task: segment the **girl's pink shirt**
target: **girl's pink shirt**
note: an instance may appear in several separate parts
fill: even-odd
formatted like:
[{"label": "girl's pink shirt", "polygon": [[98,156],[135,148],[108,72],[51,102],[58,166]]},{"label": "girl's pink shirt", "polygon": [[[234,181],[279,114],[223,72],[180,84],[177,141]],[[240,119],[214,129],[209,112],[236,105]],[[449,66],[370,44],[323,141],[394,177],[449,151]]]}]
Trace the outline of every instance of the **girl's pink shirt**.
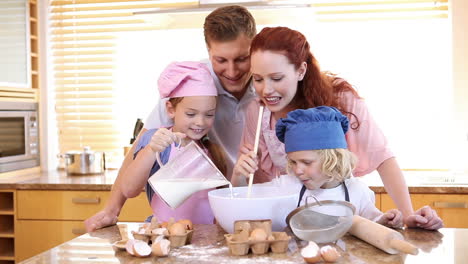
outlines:
[{"label": "girl's pink shirt", "polygon": [[[348,149],[356,155],[358,159],[358,163],[353,173],[354,176],[363,176],[375,170],[386,160],[394,156],[390,149],[386,138],[370,114],[364,100],[357,97],[350,92],[346,92],[341,95],[347,111],[353,113],[359,119],[359,129],[352,129],[356,124],[356,119],[351,117],[349,130],[346,134],[346,138],[348,145]],[[267,182],[273,179],[277,175],[285,173],[286,159],[286,154],[284,148],[284,144],[278,140],[275,134],[276,119],[271,118],[271,113],[265,106],[263,116],[262,129],[259,142],[259,169],[255,174],[254,183],[260,183]],[[253,101],[248,107],[246,113],[246,121],[240,146],[247,144],[254,145],[254,140],[259,108],[259,102]]]}]

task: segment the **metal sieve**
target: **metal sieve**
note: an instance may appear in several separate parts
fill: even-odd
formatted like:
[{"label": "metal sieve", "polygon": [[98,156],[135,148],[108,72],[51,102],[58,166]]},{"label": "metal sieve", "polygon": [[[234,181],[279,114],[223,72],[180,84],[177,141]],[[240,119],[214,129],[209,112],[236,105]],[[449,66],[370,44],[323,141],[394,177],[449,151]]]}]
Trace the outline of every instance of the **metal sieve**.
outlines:
[{"label": "metal sieve", "polygon": [[[350,203],[345,201],[329,200],[318,201],[316,197],[312,196],[308,196],[306,199],[306,204],[293,210],[286,218],[286,222],[296,236],[302,240],[311,241],[318,243],[326,243],[333,242],[339,239],[348,231],[352,224],[352,219],[356,208]],[[309,203],[310,198],[316,199],[314,203]]]}]

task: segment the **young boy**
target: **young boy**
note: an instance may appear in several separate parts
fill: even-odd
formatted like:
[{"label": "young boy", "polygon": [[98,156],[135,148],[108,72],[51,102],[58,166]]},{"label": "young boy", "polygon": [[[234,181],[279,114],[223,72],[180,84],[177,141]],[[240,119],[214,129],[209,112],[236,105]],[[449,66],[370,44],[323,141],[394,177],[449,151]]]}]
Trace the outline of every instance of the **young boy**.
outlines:
[{"label": "young boy", "polygon": [[276,134],[279,140],[284,143],[288,161],[287,169],[288,175],[281,176],[276,183],[300,190],[298,206],[304,203],[307,196],[313,195],[319,200],[345,200],[353,204],[356,208],[355,214],[391,227],[402,227],[402,214],[396,208],[383,213],[375,207],[375,196],[365,183],[361,182],[358,178],[352,177],[352,172],[357,161],[354,155],[348,150],[345,135],[348,129],[348,118],[342,114],[334,107],[321,106],[315,108],[295,110],[289,113],[286,118],[281,118],[276,125]]}]

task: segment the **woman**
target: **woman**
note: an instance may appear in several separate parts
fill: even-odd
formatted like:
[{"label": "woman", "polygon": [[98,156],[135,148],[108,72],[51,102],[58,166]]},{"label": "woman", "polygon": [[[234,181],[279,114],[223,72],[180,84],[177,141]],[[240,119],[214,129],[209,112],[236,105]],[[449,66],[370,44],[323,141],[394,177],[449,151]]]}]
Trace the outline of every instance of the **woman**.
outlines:
[{"label": "woman", "polygon": [[357,168],[353,172],[354,176],[363,176],[375,170],[379,173],[386,189],[403,215],[405,224],[410,227],[420,227],[432,230],[440,220],[435,211],[426,206],[414,212],[412,206],[406,183],[398,164],[387,144],[386,138],[372,118],[364,102],[353,87],[344,80],[326,72],[321,72],[318,62],[310,51],[310,46],[306,39],[300,32],[284,27],[274,28],[264,28],[253,40],[251,46],[251,69],[254,85],[261,102],[266,106],[261,120],[262,124],[259,146],[259,161],[255,156],[251,146],[253,146],[259,106],[259,102],[254,102],[248,107],[239,158],[234,168],[231,181],[235,185],[241,185],[245,180],[245,176],[255,172],[254,182],[264,182],[269,181],[277,175],[285,173],[286,163],[286,154],[284,148],[284,144],[279,141],[275,134],[275,125],[278,119],[287,117],[287,113],[296,109],[306,109],[319,106],[332,106],[337,108],[349,118],[351,128],[346,137],[349,148],[358,158]]}]

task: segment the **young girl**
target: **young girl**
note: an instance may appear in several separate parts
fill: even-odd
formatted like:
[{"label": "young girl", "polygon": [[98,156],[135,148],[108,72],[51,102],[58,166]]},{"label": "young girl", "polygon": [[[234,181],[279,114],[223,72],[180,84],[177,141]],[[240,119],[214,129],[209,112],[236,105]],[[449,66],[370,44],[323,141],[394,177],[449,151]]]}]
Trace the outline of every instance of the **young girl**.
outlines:
[{"label": "young girl", "polygon": [[286,117],[288,112],[298,109],[306,109],[323,105],[336,107],[350,119],[350,128],[346,138],[350,151],[357,156],[358,160],[352,176],[363,176],[375,170],[379,173],[385,188],[403,215],[405,224],[410,227],[419,227],[427,229],[433,229],[439,226],[440,219],[435,211],[426,205],[414,212],[406,183],[395,157],[389,147],[385,136],[372,117],[364,101],[350,84],[344,80],[326,72],[322,72],[316,59],[310,50],[310,46],[304,35],[297,31],[284,27],[267,27],[254,37],[251,46],[251,72],[256,91],[262,103],[266,106],[263,113],[260,139],[258,152],[259,158],[254,155],[253,147],[259,108],[259,103],[250,104],[246,112],[245,126],[241,143],[240,153],[232,174],[231,182],[235,185],[243,184],[244,177],[255,172],[254,182],[268,182],[277,175],[285,172],[286,164],[284,144],[277,139],[274,129],[278,119]]},{"label": "young girl", "polygon": [[281,176],[278,180],[282,186],[286,186],[297,189],[300,193],[298,206],[304,204],[307,196],[313,195],[319,200],[345,200],[353,204],[356,208],[355,214],[391,227],[402,227],[402,213],[394,208],[383,214],[375,206],[375,195],[366,185],[357,178],[351,176],[356,163],[356,158],[347,148],[345,134],[348,130],[348,118],[342,114],[334,107],[321,106],[304,110],[296,110],[289,113],[286,118],[281,118],[276,125],[276,134],[279,140],[284,143],[287,155],[287,167],[288,175]]},{"label": "young girl", "polygon": [[207,190],[195,193],[180,206],[174,210],[168,206],[155,194],[147,183],[148,178],[158,170],[159,166],[156,160],[156,153],[160,153],[161,162],[165,163],[177,155],[175,144],[181,141],[181,149],[193,139],[212,159],[221,172],[225,174],[226,168],[223,154],[218,146],[210,142],[206,135],[213,125],[217,101],[217,89],[206,65],[196,62],[181,62],[170,64],[162,73],[158,81],[159,90],[161,98],[167,98],[166,109],[169,116],[174,122],[174,126],[167,128],[151,129],[144,133],[140,139],[136,148],[134,162],[124,171],[123,176],[122,192],[128,198],[137,196],[146,184],[147,192],[154,215],[161,221],[166,221],[171,217],[178,219],[189,219],[196,224],[212,224],[214,219],[208,201]]}]

